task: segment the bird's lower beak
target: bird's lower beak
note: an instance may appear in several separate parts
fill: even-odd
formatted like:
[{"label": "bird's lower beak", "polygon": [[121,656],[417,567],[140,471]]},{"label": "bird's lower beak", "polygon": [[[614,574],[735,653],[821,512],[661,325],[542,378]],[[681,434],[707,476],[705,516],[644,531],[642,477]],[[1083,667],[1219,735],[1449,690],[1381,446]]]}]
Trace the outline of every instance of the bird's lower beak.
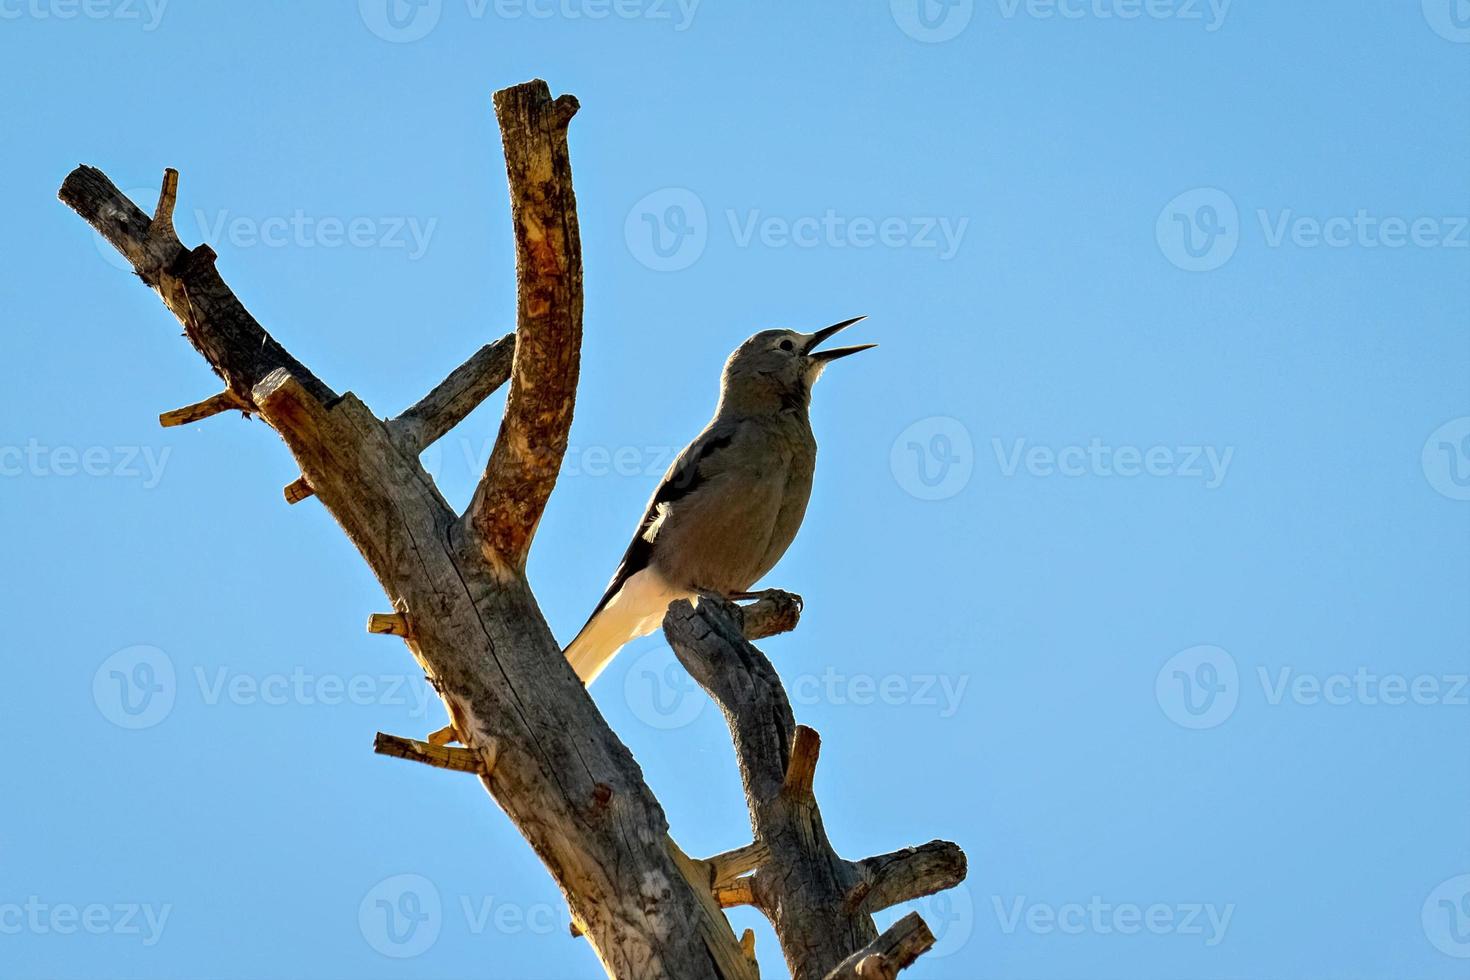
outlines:
[{"label": "bird's lower beak", "polygon": [[860,316],[824,328],[811,334],[803,352],[813,360],[823,364],[862,351],[876,347],[876,344],[865,344],[831,349],[814,353],[814,348],[831,336],[866,317]]}]

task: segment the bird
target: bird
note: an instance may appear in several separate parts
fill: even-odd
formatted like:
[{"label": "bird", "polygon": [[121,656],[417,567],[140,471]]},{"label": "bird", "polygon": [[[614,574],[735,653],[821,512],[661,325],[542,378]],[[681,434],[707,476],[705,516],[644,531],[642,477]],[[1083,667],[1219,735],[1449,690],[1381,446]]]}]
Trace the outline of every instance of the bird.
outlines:
[{"label": "bird", "polygon": [[802,523],[812,487],[817,447],[808,415],[813,385],[832,362],[878,345],[866,344],[816,351],[818,344],[864,318],[860,316],[806,334],[790,329],[766,329],[745,340],[724,362],[718,403],[711,421],[677,456],[651,496],[638,527],[600,601],[564,653],[580,680],[589,686],[626,643],[658,629],[671,602],[708,593],[739,599],[784,555]]}]

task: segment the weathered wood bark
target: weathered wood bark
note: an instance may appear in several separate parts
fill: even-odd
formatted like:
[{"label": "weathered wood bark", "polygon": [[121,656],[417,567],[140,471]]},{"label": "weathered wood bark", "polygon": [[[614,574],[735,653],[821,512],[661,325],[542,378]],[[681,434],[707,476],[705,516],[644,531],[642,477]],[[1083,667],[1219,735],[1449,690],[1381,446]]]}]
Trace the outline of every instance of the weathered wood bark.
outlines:
[{"label": "weathered wood bark", "polygon": [[408,448],[421,450],[439,439],[460,423],[482,402],[509,379],[511,375],[517,336],[513,332],[482,348],[417,403],[399,415],[391,424]]},{"label": "weathered wood bark", "polygon": [[823,980],[894,980],[900,970],[912,964],[916,958],[934,945],[934,936],[916,912],[902,918],[867,946],[851,955],[829,973]]},{"label": "weathered wood bark", "polygon": [[673,603],[664,623],[664,631],[681,663],[722,710],[731,729],[758,855],[752,862],[753,874],[720,884],[721,903],[755,905],[773,923],[794,980],[818,980],[878,939],[871,913],[959,884],[967,872],[965,854],[953,843],[941,841],[856,862],[842,860],[829,843],[812,787],[821,743],[816,731],[796,724],[784,687],[769,659],[748,641],[774,616],[799,616],[799,599],[769,593],[751,628],[741,608],[715,596]]},{"label": "weathered wood bark", "polygon": [[[379,734],[376,751],[477,776],[553,874],[577,923],[612,978],[755,979],[749,935],[737,941],[720,907],[744,900],[778,912],[778,930],[839,928],[841,937],[814,936],[806,964],[837,963],[876,937],[866,913],[896,898],[947,880],[937,853],[919,861],[900,854],[851,865],[830,855],[807,784],[778,799],[771,796],[773,771],[760,770],[756,843],[704,861],[688,858],[669,838],[666,818],[635,762],[575,677],[542,616],[525,575],[526,556],[565,451],[578,378],[582,311],[581,258],[567,144],[567,126],[578,105],[570,95],[553,101],[545,83],[536,80],[495,94],[495,106],[504,140],[517,251],[517,333],[482,348],[416,405],[386,422],[350,392],[339,395],[297,360],[252,317],[217,272],[212,248],[183,246],[172,225],[179,175],[167,170],[154,215],[144,214],[97,169],[80,166],[63,183],[59,196],[118,249],[184,325],[186,336],[226,385],[220,395],[165,415],[168,424],[183,424],[232,407],[258,416],[276,430],[295,458],[302,476],[285,489],[288,502],[317,496],[367,561],[395,610],[371,617],[369,631],[402,639],[446,704],[451,724],[426,741]],[[472,503],[463,515],[454,513],[417,457],[507,379],[511,385],[499,437]],[[739,633],[729,646],[758,670],[768,711],[764,732],[751,721],[738,734],[784,768],[792,728],[789,706],[767,661]],[[744,624],[755,639],[794,627],[800,600],[773,593],[749,607]],[[789,890],[772,882],[771,867],[785,859],[841,883],[852,907],[833,911],[829,886]],[[721,693],[727,713],[736,709],[747,666],[731,663],[729,679],[706,686]],[[701,604],[728,632],[728,609]],[[783,836],[793,829],[818,838],[804,843]],[[820,899],[809,913],[789,903]]]},{"label": "weathered wood bark", "polygon": [[501,429],[467,515],[490,561],[523,570],[533,533],[553,488],[565,452],[579,374],[583,301],[580,241],[567,142],[567,124],[580,106],[570,94],[551,102],[543,84],[539,90],[525,85],[498,91],[494,98],[509,173],[517,259],[517,337],[511,382]]}]

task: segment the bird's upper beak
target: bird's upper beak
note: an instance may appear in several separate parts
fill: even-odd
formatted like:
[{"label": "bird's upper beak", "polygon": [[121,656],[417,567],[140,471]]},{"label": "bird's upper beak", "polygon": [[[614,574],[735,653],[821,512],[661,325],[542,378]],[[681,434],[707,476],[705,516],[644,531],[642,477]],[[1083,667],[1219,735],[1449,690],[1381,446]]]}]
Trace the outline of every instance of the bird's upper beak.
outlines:
[{"label": "bird's upper beak", "polygon": [[806,344],[802,352],[813,360],[824,365],[834,360],[875,347],[877,344],[864,344],[831,349],[814,353],[814,348],[833,335],[851,325],[866,318],[859,316],[824,328],[808,335]]}]

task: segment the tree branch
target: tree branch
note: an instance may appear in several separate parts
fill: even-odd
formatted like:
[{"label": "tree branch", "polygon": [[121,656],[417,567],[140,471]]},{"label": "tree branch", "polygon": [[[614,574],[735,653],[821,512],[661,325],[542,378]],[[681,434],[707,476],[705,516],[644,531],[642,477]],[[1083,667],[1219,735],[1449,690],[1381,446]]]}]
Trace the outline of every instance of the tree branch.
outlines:
[{"label": "tree branch", "polygon": [[517,339],[504,418],[494,448],[466,516],[492,563],[518,571],[523,569],[532,538],[555,482],[567,445],[579,373],[583,302],[581,250],[567,141],[567,125],[579,104],[570,94],[553,101],[547,85],[538,80],[495,93],[494,101],[503,136],[517,255]]},{"label": "tree branch", "polygon": [[934,945],[935,940],[930,930],[917,913],[909,913],[870,943],[844,960],[825,976],[823,980],[894,980],[900,970],[907,968],[922,954]]},{"label": "tree branch", "polygon": [[862,958],[854,959],[848,977],[890,976],[912,960],[915,931],[904,930],[884,946],[870,917],[874,911],[957,884],[966,874],[965,857],[956,845],[940,841],[852,863],[839,858],[827,839],[812,786],[821,742],[815,730],[795,724],[788,697],[770,660],[746,639],[777,623],[789,628],[800,614],[800,598],[771,591],[750,607],[738,607],[717,596],[701,596],[696,604],[683,599],[670,605],[663,631],[682,665],[722,709],[731,731],[754,834],[754,844],[715,858],[741,877],[712,880],[721,906],[753,904],[772,922],[794,980],[819,980],[859,953],[870,958],[862,973],[855,973]]},{"label": "tree branch", "polygon": [[493,772],[493,767],[488,768],[479,753],[469,749],[434,744],[378,732],[375,737],[374,752],[383,755],[418,762],[435,767],[490,776]]},{"label": "tree branch", "polygon": [[164,427],[173,427],[192,423],[232,409],[247,411],[252,407],[228,389],[199,402],[159,414],[160,425]]},{"label": "tree branch", "polygon": [[757,841],[733,850],[712,856],[704,861],[709,867],[712,887],[717,888],[753,871],[770,860],[770,850],[764,843]]},{"label": "tree branch", "polygon": [[849,897],[849,902],[865,911],[873,913],[956,886],[967,876],[967,860],[962,850],[953,842],[936,840],[915,848],[908,848],[855,862],[861,879],[860,885]]},{"label": "tree branch", "polygon": [[517,337],[512,333],[484,346],[417,403],[394,419],[391,426],[411,450],[420,452],[455,427],[510,377]]},{"label": "tree branch", "polygon": [[77,167],[62,184],[58,196],[126,257],[146,284],[155,289],[184,326],[186,336],[235,395],[248,405],[252,388],[277,368],[285,368],[320,401],[331,401],[336,395],[269,335],[247,311],[214,268],[215,254],[207,244],[188,250],[177,240],[170,216],[177,192],[177,172],[167,171],[159,201],[163,208],[151,219],[125,197],[101,171],[86,165]]}]

